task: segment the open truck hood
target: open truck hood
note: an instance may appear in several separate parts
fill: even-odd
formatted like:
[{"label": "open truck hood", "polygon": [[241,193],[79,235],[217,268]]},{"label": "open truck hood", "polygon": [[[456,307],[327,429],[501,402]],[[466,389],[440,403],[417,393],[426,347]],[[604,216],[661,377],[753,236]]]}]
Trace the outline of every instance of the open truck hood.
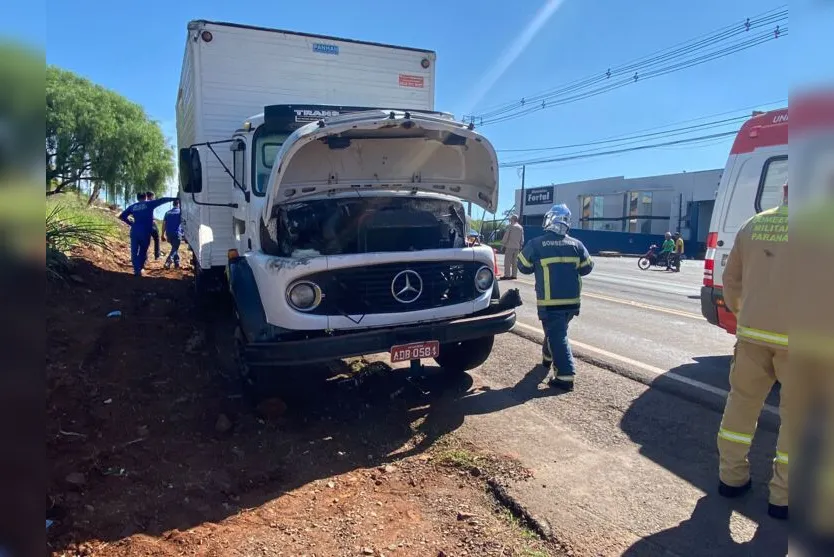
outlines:
[{"label": "open truck hood", "polygon": [[269,181],[263,216],[268,221],[274,204],[291,203],[311,197],[353,191],[360,195],[364,192],[381,191],[428,192],[448,194],[473,203],[491,212],[495,211],[498,200],[498,165],[494,149],[487,139],[464,124],[446,117],[417,112],[370,110],[323,119],[303,126],[288,137],[277,155]]}]

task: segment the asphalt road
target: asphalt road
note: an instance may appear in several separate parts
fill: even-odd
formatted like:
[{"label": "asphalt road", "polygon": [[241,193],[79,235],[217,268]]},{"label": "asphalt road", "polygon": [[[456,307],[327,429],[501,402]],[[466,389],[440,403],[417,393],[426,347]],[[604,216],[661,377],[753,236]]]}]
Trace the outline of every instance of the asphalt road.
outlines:
[{"label": "asphalt road", "polygon": [[475,383],[463,393],[448,392],[431,402],[426,427],[436,436],[456,429],[476,442],[515,457],[534,472],[534,480],[510,483],[508,488],[529,513],[548,522],[555,537],[577,556],[681,557],[693,555],[779,557],[786,555],[787,534],[785,525],[766,516],[767,488],[776,435],[764,429],[757,432],[750,456],[754,488],[748,496],[734,501],[716,496],[717,456],[715,437],[721,418],[720,412],[579,361],[576,391],[567,394],[541,385],[546,371],[538,365],[537,345],[511,334],[498,337],[491,359],[472,373]]},{"label": "asphalt road", "polygon": [[[658,269],[643,271],[638,268],[636,258],[610,258],[594,257],[595,270],[583,280],[583,297],[581,313],[571,324],[570,337],[577,349],[588,347],[595,349],[605,358],[620,362],[637,361],[658,374],[669,372],[723,390],[729,389],[728,372],[735,338],[723,330],[710,324],[700,314],[700,289],[703,272],[703,262],[694,260],[684,261],[680,274]],[[540,329],[537,313],[533,277],[520,275],[518,280],[500,282],[502,290],[519,288],[524,304],[517,312],[521,330]]]},{"label": "asphalt road", "polygon": [[[423,385],[428,397],[422,429],[428,443],[454,430],[476,443],[517,459],[535,475],[530,481],[508,481],[507,490],[528,513],[544,522],[569,556],[687,557],[691,555],[781,557],[787,553],[787,528],[766,515],[769,478],[776,438],[773,422],[761,421],[750,455],[754,490],[739,500],[726,500],[716,495],[717,467],[716,433],[720,425],[723,397],[713,395],[725,392],[734,338],[700,317],[701,262],[685,260],[681,274],[638,270],[634,258],[595,258],[596,270],[584,280],[582,313],[571,326],[571,341],[577,354],[577,390],[568,394],[542,385],[546,372],[540,365],[539,345],[528,338],[540,338],[532,277],[502,282],[502,289],[518,286],[525,304],[518,309],[517,333],[499,336],[488,362],[471,372],[474,384],[451,390]],[[615,373],[589,362],[588,353],[624,367],[654,370],[660,376],[655,382],[633,381],[628,373]],[[719,404],[705,404],[700,396],[654,387],[674,373],[686,379],[682,388],[713,396]]]}]

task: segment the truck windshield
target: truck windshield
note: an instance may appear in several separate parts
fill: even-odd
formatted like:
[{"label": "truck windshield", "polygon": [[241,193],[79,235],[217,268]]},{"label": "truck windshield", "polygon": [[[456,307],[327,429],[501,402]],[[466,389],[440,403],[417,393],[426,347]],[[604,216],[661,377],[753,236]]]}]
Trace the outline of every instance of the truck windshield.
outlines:
[{"label": "truck windshield", "polygon": [[263,195],[267,186],[267,182],[276,156],[284,142],[290,133],[273,133],[258,137],[255,144],[254,155],[254,190],[257,195]]}]

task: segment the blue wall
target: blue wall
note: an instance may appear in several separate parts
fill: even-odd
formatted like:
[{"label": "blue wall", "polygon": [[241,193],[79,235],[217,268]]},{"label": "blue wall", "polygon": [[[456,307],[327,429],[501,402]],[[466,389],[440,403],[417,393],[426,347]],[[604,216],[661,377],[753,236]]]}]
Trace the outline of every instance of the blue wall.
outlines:
[{"label": "blue wall", "polygon": [[[586,247],[591,254],[596,254],[602,251],[614,251],[626,254],[644,254],[652,243],[660,246],[663,242],[665,236],[636,233],[629,233],[610,231],[600,231],[577,229],[572,229],[569,234],[583,242]],[[543,234],[542,228],[537,226],[525,226],[525,241]]]}]

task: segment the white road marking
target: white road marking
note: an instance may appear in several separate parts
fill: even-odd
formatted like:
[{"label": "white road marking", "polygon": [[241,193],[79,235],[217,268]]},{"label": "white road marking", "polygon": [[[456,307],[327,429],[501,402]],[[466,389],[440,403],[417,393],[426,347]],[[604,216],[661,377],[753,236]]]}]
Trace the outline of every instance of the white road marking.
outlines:
[{"label": "white road marking", "polygon": [[[651,310],[702,321],[706,321],[702,315],[690,312],[663,307],[605,295],[584,291],[581,296],[585,297],[594,298],[620,304],[638,308]],[[516,279],[517,282],[533,286],[536,284],[528,280]]]},{"label": "white road marking", "polygon": [[647,304],[630,300],[618,298],[590,292],[583,292],[581,296],[599,299],[639,308],[652,310],[688,318],[704,321],[706,320],[702,315],[680,310]]},{"label": "white road marking", "polygon": [[[659,377],[662,376],[679,382],[691,387],[703,390],[725,398],[728,396],[729,392],[725,390],[678,374],[670,371],[666,370],[599,348],[577,341],[570,339],[571,345],[596,354],[605,359],[613,360],[630,366],[652,374]],[[515,326],[535,333],[543,335],[543,329],[516,321]],[[772,405],[765,404],[763,410],[777,416],[779,415],[778,409]]]},{"label": "white road marking", "polygon": [[662,292],[671,294],[688,295],[700,295],[700,284],[693,286],[677,283],[670,281],[663,281],[633,276],[627,276],[611,274],[600,272],[593,272],[585,279],[589,283],[593,283],[597,282],[615,284],[628,287],[645,286],[647,291]]}]

